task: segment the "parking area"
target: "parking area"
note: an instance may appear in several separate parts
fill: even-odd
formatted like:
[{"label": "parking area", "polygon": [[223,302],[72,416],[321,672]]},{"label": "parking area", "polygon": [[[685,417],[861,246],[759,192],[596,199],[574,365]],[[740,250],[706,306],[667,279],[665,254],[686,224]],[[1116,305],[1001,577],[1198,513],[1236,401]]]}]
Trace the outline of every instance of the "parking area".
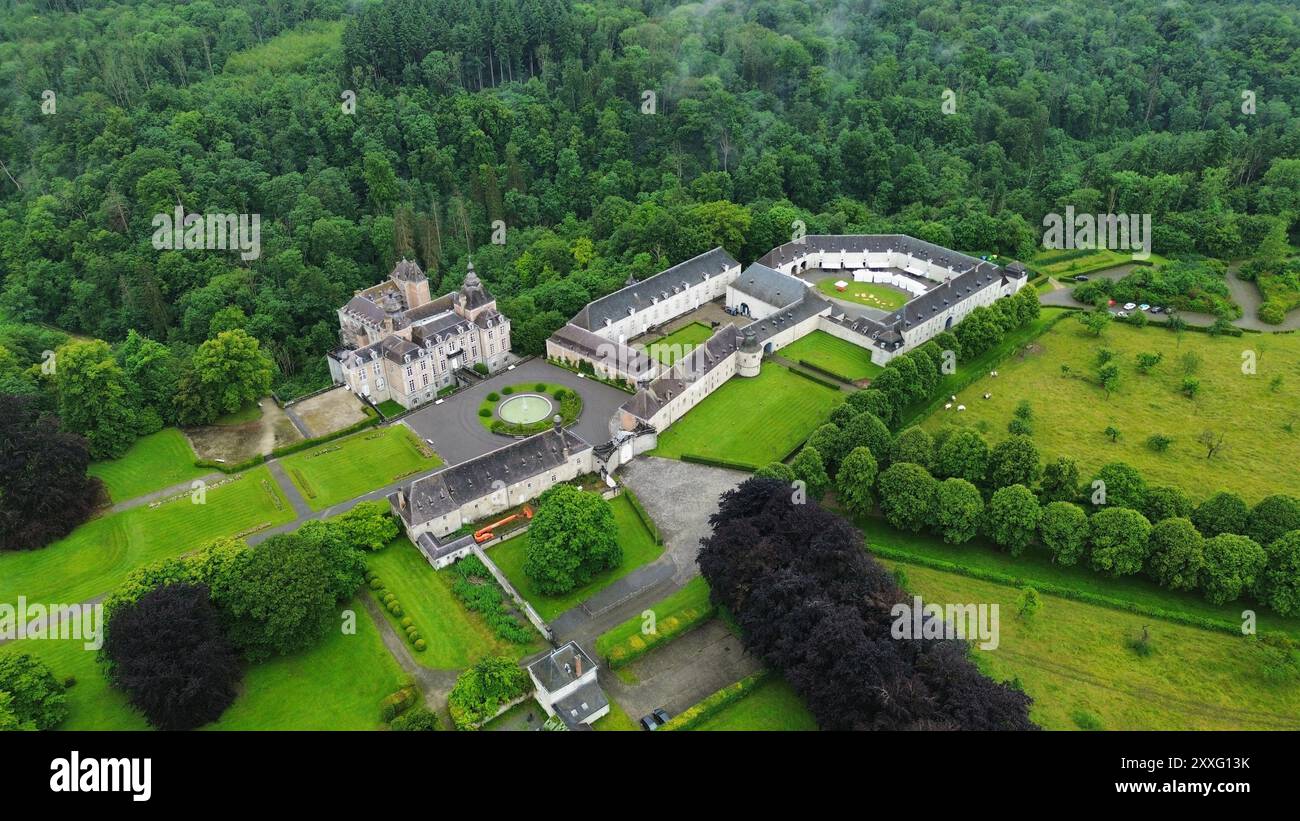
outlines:
[{"label": "parking area", "polygon": [[480,421],[477,410],[488,394],[507,386],[543,382],[562,385],[577,392],[584,402],[580,418],[568,428],[593,446],[603,443],[610,439],[610,421],[619,407],[630,398],[630,394],[578,375],[540,359],[531,359],[447,398],[440,404],[431,404],[402,419],[421,439],[432,440],[434,449],[449,464],[457,464],[503,447],[514,439],[490,432]]},{"label": "parking area", "polygon": [[602,667],[600,673],[602,686],[633,720],[638,720],[656,708],[664,707],[674,717],[716,691],[759,671],[762,665],[757,658],[746,653],[743,644],[720,619],[714,619],[656,650],[626,667],[627,679],[637,683],[630,684],[621,677]]}]

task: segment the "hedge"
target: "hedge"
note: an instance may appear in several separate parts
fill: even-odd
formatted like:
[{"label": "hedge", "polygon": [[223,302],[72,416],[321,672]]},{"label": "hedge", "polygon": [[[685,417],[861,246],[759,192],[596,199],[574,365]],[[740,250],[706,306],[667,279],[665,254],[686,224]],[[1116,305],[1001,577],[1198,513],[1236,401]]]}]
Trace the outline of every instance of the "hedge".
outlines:
[{"label": "hedge", "polygon": [[765,669],[712,694],[668,722],[660,729],[672,731],[689,730],[715,715],[724,708],[744,697],[770,676],[771,672]]},{"label": "hedge", "polygon": [[839,391],[842,386],[838,383],[828,381],[799,370],[792,368],[787,368],[788,371],[820,385]]},{"label": "hedge", "polygon": [[[844,383],[853,384],[854,380],[846,376],[811,362],[805,359],[799,359],[799,364],[807,368],[834,378]],[[806,373],[802,375],[808,376]]]},{"label": "hedge", "polygon": [[984,581],[1019,588],[1027,583],[1040,592],[1066,599],[1136,614],[1145,615],[1194,627],[1241,636],[1241,622],[1226,622],[1192,615],[1182,611],[1173,611],[1089,592],[1039,579],[1026,580],[995,571],[967,567],[943,560],[878,545],[868,545],[867,549],[879,557],[930,568],[935,570],[962,575]]},{"label": "hedge", "polygon": [[683,461],[701,464],[753,473],[757,471],[759,467],[751,464],[726,460],[718,459],[711,457],[688,453],[684,453],[679,457]]},{"label": "hedge", "polygon": [[624,486],[622,492],[627,498],[633,509],[644,525],[651,534],[654,541],[657,545],[663,545],[663,538],[657,526],[653,520],[644,509],[640,502],[638,497],[633,493],[631,489]]},{"label": "hedge", "polygon": [[[656,621],[656,632],[647,635],[640,632],[641,616],[635,616],[631,621],[638,623],[637,631],[619,641],[604,642],[605,635],[597,639],[596,650],[604,659],[610,669],[619,669],[633,662],[652,650],[675,639],[708,622],[719,612],[709,597],[702,606],[684,606],[674,610],[664,618]],[[656,609],[658,604],[650,609]]]},{"label": "hedge", "polygon": [[385,697],[381,702],[381,717],[384,722],[388,722],[415,704],[418,698],[418,692],[414,686],[408,685]]},{"label": "hedge", "polygon": [[381,420],[377,411],[369,407],[365,407],[366,419],[347,427],[322,436],[303,440],[280,447],[272,450],[268,458],[278,458],[309,449],[318,445],[344,437],[379,424]]}]

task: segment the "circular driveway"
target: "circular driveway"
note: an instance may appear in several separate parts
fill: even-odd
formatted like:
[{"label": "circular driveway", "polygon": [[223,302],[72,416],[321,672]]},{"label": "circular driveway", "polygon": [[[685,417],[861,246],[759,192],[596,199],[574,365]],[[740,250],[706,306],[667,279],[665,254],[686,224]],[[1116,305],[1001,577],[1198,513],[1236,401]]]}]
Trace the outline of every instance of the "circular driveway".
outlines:
[{"label": "circular driveway", "polygon": [[631,398],[631,394],[578,375],[537,357],[491,377],[446,399],[439,405],[429,404],[402,419],[420,438],[432,440],[434,450],[449,464],[457,464],[498,449],[513,442],[515,438],[492,433],[482,423],[477,411],[487,394],[494,391],[500,394],[501,387],[542,382],[564,386],[577,392],[583,401],[583,410],[578,420],[566,428],[593,446],[608,442],[610,420],[621,405]]}]

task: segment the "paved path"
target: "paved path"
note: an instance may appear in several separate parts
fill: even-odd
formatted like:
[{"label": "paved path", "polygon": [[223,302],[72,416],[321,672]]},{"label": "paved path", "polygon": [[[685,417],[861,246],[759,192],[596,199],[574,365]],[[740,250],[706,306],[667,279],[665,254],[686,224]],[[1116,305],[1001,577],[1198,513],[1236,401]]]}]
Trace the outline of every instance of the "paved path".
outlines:
[{"label": "paved path", "polygon": [[636,495],[659,529],[664,541],[664,553],[654,562],[635,571],[579,605],[561,614],[550,622],[557,644],[575,640],[589,648],[600,634],[636,615],[681,587],[699,573],[696,561],[701,539],[710,533],[709,518],[717,509],[720,495],[747,478],[747,474],[708,466],[649,456],[641,456],[621,468],[621,479]]},{"label": "paved path", "polygon": [[457,464],[506,446],[515,440],[492,433],[482,423],[477,411],[488,394],[507,386],[542,382],[562,385],[575,391],[583,398],[583,410],[578,420],[568,428],[593,446],[610,440],[609,424],[617,409],[631,397],[628,393],[590,379],[581,378],[576,374],[540,359],[531,359],[509,371],[501,372],[444,400],[440,406],[431,404],[404,417],[403,421],[422,439],[432,439],[434,448],[449,465]]},{"label": "paved path", "polygon": [[426,705],[429,709],[439,713],[444,728],[450,727],[450,716],[447,711],[447,698],[459,674],[458,670],[435,670],[419,664],[411,654],[409,643],[395,631],[378,604],[368,592],[361,592],[360,597],[366,609],[379,630],[383,641],[390,653],[408,675],[412,677],[422,693]]},{"label": "paved path", "polygon": [[215,472],[207,474],[196,479],[181,483],[118,503],[114,504],[108,509],[108,513],[118,513],[148,504],[152,502],[183,494],[187,495],[192,492],[192,484],[195,480],[210,484],[217,482],[226,477],[225,473]]}]

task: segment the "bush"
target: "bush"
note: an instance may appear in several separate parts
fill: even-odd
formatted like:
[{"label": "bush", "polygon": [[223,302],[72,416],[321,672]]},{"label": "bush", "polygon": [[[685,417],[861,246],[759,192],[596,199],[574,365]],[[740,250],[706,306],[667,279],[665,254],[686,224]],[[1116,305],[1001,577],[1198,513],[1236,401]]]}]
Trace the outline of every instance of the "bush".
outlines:
[{"label": "bush", "polygon": [[478,412],[478,416],[485,418],[491,417],[493,412],[490,408],[480,408]]},{"label": "bush", "polygon": [[540,382],[534,385],[535,392],[541,393],[545,393],[547,387],[546,383]]},{"label": "bush", "polygon": [[414,705],[418,699],[418,691],[414,686],[408,685],[396,691],[383,699],[380,705],[381,719],[386,722],[390,722],[399,715]]},{"label": "bush", "polygon": [[500,397],[498,393],[494,392],[489,392],[486,397],[487,401],[491,402],[495,402],[499,401]]},{"label": "bush", "polygon": [[698,725],[748,694],[769,677],[770,671],[764,670],[751,675],[708,696],[669,721],[662,729],[672,731],[688,730]]},{"label": "bush", "polygon": [[415,649],[419,652],[424,652],[427,648],[427,642],[423,638],[419,638],[415,640],[414,645]]},{"label": "bush", "polygon": [[528,694],[532,688],[531,680],[525,670],[507,657],[483,658],[459,676],[448,697],[448,707],[457,729],[464,730],[477,729],[481,723],[491,718],[504,706]]},{"label": "bush", "polygon": [[502,389],[501,393],[504,395],[509,395],[513,394],[514,390],[513,386],[507,386]]},{"label": "bush", "polygon": [[410,709],[390,721],[390,729],[397,731],[435,731],[439,729],[439,720],[437,714],[419,705]]}]

